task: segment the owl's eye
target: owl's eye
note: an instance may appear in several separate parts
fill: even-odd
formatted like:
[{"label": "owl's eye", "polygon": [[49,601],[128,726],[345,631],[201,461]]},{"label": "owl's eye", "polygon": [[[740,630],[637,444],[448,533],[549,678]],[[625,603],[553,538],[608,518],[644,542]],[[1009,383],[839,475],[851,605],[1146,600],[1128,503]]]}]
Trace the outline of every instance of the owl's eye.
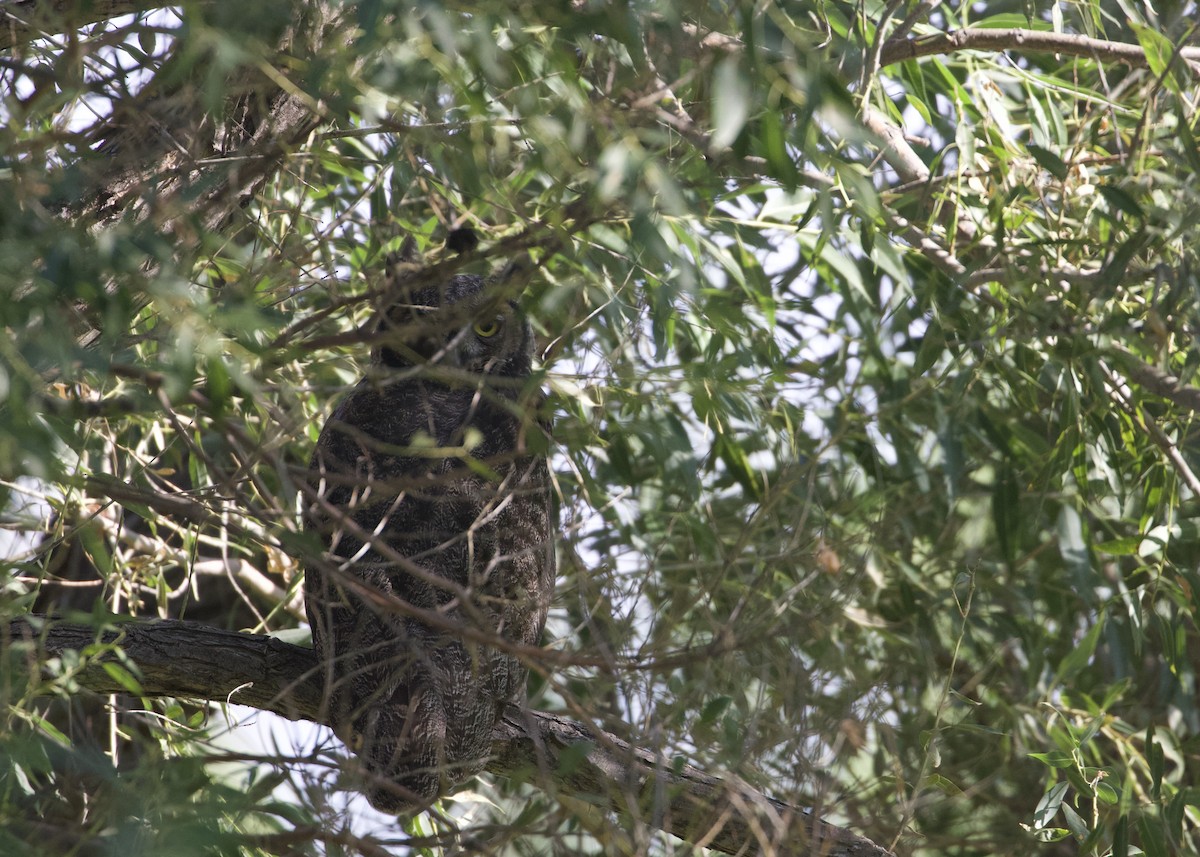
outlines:
[{"label": "owl's eye", "polygon": [[500,330],[500,323],[498,319],[493,321],[483,322],[474,325],[474,331],[480,338],[490,338],[496,335]]}]

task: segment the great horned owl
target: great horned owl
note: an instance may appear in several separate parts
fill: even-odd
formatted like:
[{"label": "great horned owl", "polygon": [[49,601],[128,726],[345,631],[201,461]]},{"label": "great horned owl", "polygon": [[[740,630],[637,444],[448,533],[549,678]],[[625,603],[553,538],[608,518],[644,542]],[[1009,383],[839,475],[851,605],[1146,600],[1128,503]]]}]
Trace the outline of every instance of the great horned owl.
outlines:
[{"label": "great horned owl", "polygon": [[526,670],[505,644],[536,644],[544,625],[555,576],[548,469],[529,388],[533,350],[532,330],[515,305],[496,294],[499,284],[460,274],[439,287],[414,289],[379,316],[371,371],[337,408],[323,429],[310,465],[312,493],[305,527],[319,533],[327,550],[320,559],[306,563],[304,594],[315,647],[324,664],[330,724],[365,764],[369,802],[381,811],[403,812],[429,803],[446,789],[483,769],[498,711],[523,692]]}]

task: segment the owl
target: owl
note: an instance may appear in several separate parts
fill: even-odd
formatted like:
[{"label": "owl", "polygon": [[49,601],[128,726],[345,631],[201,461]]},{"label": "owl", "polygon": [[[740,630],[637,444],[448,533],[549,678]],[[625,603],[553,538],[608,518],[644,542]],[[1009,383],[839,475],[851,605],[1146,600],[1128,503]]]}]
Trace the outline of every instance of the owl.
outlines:
[{"label": "owl", "polygon": [[535,417],[538,393],[530,390],[534,343],[531,329],[499,281],[461,274],[436,287],[409,287],[376,321],[371,370],[338,406],[323,428],[311,461],[305,528],[319,535],[325,551],[305,565],[305,602],[316,650],[324,666],[329,722],[362,762],[368,800],[380,811],[399,813],[421,808],[484,767],[497,714],[524,693],[526,670],[513,648],[538,644],[556,577],[545,428]]}]

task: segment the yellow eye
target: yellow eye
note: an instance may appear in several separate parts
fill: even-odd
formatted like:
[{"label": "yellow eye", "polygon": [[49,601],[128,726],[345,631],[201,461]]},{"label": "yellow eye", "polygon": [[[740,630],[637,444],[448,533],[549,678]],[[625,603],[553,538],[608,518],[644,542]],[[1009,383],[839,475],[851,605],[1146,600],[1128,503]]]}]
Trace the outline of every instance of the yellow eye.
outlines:
[{"label": "yellow eye", "polygon": [[494,336],[500,331],[500,325],[499,321],[490,321],[476,324],[473,329],[476,334],[482,338],[489,338]]}]

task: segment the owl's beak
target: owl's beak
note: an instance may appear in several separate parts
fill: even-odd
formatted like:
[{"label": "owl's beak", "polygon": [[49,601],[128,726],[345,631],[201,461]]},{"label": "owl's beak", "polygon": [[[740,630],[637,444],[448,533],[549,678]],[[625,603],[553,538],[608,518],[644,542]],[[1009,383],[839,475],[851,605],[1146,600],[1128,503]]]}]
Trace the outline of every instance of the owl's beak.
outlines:
[{"label": "owl's beak", "polygon": [[423,362],[449,367],[460,367],[465,365],[467,356],[464,351],[467,329],[458,329],[443,335],[434,334],[415,337],[409,346]]}]

